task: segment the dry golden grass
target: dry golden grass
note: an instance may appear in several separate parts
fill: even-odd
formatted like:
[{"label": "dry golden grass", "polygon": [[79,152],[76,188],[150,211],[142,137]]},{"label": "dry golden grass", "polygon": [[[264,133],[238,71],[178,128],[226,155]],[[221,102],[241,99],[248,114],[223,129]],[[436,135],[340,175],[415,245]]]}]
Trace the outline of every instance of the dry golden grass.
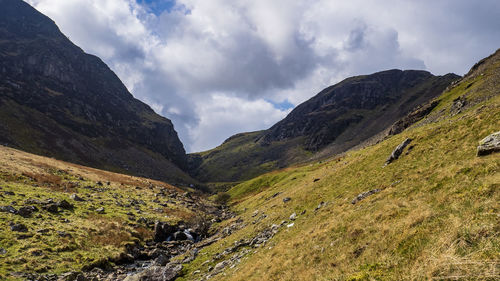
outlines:
[{"label": "dry golden grass", "polygon": [[[214,256],[241,239],[251,238],[262,229],[288,219],[291,214],[306,211],[305,215],[299,215],[292,228],[285,227],[263,247],[255,249],[233,268],[227,268],[212,280],[500,280],[500,153],[478,158],[475,151],[479,140],[500,129],[500,95],[490,93],[491,82],[486,89],[480,79],[472,85],[467,81],[441,96],[441,103],[431,115],[431,120],[425,120],[413,128],[373,146],[350,152],[341,158],[270,173],[240,184],[229,191],[233,199],[232,206],[246,223],[246,227],[202,251],[197,259],[186,270],[185,280],[196,280],[199,275],[190,275],[195,269],[204,272],[222,260],[211,260]],[[414,148],[392,164],[383,167],[384,161],[394,148],[408,137],[413,138]],[[450,108],[455,98],[464,95],[465,90],[472,106],[451,117]],[[351,201],[357,194],[378,188],[383,190],[353,205]],[[478,76],[494,80],[499,90],[499,71]],[[257,209],[268,216],[255,224],[252,215]],[[328,203],[318,211],[313,211],[321,201]],[[287,204],[281,200],[285,197],[293,198]]]}]

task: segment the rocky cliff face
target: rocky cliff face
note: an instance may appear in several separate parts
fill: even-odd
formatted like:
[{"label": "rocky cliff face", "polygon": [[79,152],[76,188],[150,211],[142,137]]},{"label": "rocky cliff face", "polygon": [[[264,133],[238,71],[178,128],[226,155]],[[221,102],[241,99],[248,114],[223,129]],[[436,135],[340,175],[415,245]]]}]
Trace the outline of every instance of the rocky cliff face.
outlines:
[{"label": "rocky cliff face", "polygon": [[157,115],[150,107],[133,97],[115,74],[99,58],[85,53],[71,42],[59,30],[53,21],[40,13],[21,0],[0,0],[0,105],[2,118],[0,124],[0,142],[12,146],[25,150],[87,165],[172,181],[189,181],[189,177],[179,170],[187,165],[185,151],[170,120]]},{"label": "rocky cliff face", "polygon": [[353,146],[381,131],[415,107],[427,101],[441,93],[451,82],[459,77],[453,74],[437,77],[426,71],[413,71],[389,70],[370,75],[353,77],[325,89],[315,96],[297,107],[284,119],[269,129],[262,139],[264,144],[274,141],[281,141],[299,137],[305,137],[304,147],[308,150],[316,151],[336,141],[338,145],[350,141]]},{"label": "rocky cliff face", "polygon": [[411,70],[389,70],[368,75],[352,77],[325,89],[309,100],[298,106],[284,119],[265,131],[237,135],[230,138],[218,148],[191,156],[192,174],[205,181],[221,182],[248,179],[257,175],[295,163],[307,160],[312,157],[321,158],[343,152],[381,133],[418,106],[428,102],[438,95],[453,81],[460,77],[456,75],[435,76],[428,72]]}]

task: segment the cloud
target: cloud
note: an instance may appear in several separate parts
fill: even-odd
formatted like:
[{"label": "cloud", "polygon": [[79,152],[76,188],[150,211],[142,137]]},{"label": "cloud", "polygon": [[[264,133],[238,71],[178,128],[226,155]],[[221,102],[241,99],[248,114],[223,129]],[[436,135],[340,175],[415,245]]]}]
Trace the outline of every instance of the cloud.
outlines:
[{"label": "cloud", "polygon": [[334,0],[304,0],[300,1],[278,0],[139,0],[27,0],[35,7],[56,21],[62,31],[87,52],[100,56],[118,75],[135,96],[149,104],[159,113],[171,119],[188,151],[204,150],[219,144],[230,135],[243,131],[265,129],[285,116],[289,111],[286,101],[296,105],[308,99],[323,88],[352,75],[366,74],[391,68],[414,69],[426,69],[436,74],[452,72],[463,74],[477,60],[490,54],[500,46],[500,30],[497,20],[500,16],[500,2],[492,0],[478,2],[447,0],[438,1],[358,0],[346,1]]}]

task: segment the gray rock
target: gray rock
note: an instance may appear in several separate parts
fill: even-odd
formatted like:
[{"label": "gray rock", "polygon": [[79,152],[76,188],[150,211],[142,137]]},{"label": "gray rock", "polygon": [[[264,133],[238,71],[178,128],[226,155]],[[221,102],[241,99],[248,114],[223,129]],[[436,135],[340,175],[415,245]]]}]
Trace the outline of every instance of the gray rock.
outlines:
[{"label": "gray rock", "polygon": [[295,212],[288,218],[293,221],[294,220],[297,218],[297,214]]},{"label": "gray rock", "polygon": [[86,201],[84,199],[80,197],[76,194],[71,194],[70,196],[70,200],[71,199],[75,201],[82,202]]},{"label": "gray rock", "polygon": [[27,232],[28,230],[28,228],[23,224],[12,224],[10,225],[11,231],[20,232]]},{"label": "gray rock", "polygon": [[376,189],[372,190],[369,191],[365,192],[364,192],[358,195],[353,199],[351,203],[354,204],[355,204],[360,201],[371,195],[372,195],[381,191],[381,189]]},{"label": "gray rock", "polygon": [[43,209],[47,210],[49,212],[53,213],[57,213],[59,211],[58,206],[58,204],[52,203],[50,204],[46,204],[48,205],[43,206]]},{"label": "gray rock", "polygon": [[3,212],[11,213],[13,214],[17,214],[18,212],[14,207],[9,205],[10,206],[0,206],[0,211]]},{"label": "gray rock", "polygon": [[164,254],[160,254],[154,261],[154,264],[160,266],[164,266],[169,262],[169,258],[165,255]]},{"label": "gray rock", "polygon": [[411,143],[412,139],[408,138],[401,143],[401,144],[397,146],[391,154],[386,161],[385,165],[387,165],[399,158],[403,151],[406,146]]},{"label": "gray rock", "polygon": [[58,202],[58,207],[62,209],[69,210],[73,209],[75,207],[67,201],[65,200],[61,200],[63,201]]},{"label": "gray rock", "polygon": [[321,201],[315,209],[315,211],[317,211],[322,208],[325,204],[326,203],[322,201],[322,203]]},{"label": "gray rock", "polygon": [[104,214],[105,213],[105,209],[102,207],[99,208],[95,210],[96,212],[96,213],[100,214]]},{"label": "gray rock", "polygon": [[124,281],[171,281],[175,279],[182,270],[182,265],[178,264],[168,264],[164,267],[160,266],[152,266],[141,272],[137,274],[131,275],[124,279]]},{"label": "gray rock", "polygon": [[21,207],[18,211],[18,214],[21,216],[26,218],[31,217],[32,213],[33,213],[39,210],[34,206],[23,206],[25,207]]},{"label": "gray rock", "polygon": [[173,240],[180,241],[184,240],[188,240],[188,237],[184,231],[178,231],[173,234]]},{"label": "gray rock", "polygon": [[492,154],[490,153],[500,152],[500,131],[492,134],[488,136],[481,140],[479,144],[480,144],[477,148],[477,156],[482,156]]}]

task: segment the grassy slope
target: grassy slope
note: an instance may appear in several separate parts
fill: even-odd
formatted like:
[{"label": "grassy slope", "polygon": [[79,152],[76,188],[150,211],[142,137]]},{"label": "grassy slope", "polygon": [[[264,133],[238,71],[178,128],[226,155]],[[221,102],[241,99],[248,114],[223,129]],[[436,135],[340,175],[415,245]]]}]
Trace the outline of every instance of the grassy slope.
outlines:
[{"label": "grassy slope", "polygon": [[[0,254],[0,279],[10,278],[10,272],[38,272],[59,273],[71,270],[80,270],[83,266],[104,261],[111,257],[115,257],[122,253],[126,244],[138,242],[152,237],[152,229],[136,221],[142,217],[152,221],[157,220],[170,221],[187,220],[195,214],[196,210],[190,210],[182,205],[183,196],[176,199],[168,198],[168,208],[152,202],[155,199],[165,200],[154,196],[163,188],[173,193],[184,193],[184,191],[162,182],[103,171],[39,156],[0,146],[0,206],[12,205],[17,209],[22,206],[33,205],[39,209],[30,219],[0,211],[0,248],[6,249],[6,253]],[[52,214],[42,209],[41,205],[24,203],[28,198],[44,201],[50,198],[58,201],[63,199],[75,205],[74,210],[65,210],[57,214]],[[11,231],[9,226],[10,222],[26,224],[32,237],[27,239],[17,239],[18,235],[25,234]],[[83,202],[72,201],[69,197],[72,193],[76,193],[87,201]],[[131,200],[143,200],[144,204],[129,206]],[[103,206],[106,214],[99,214],[94,210]],[[72,237],[61,237],[57,231],[64,231]],[[48,229],[48,233],[38,233],[39,229]],[[128,212],[134,213],[135,219],[130,219]],[[16,195],[7,195],[10,190]],[[41,251],[41,256],[35,255]]]},{"label": "grassy slope", "polygon": [[302,138],[297,138],[291,141],[275,142],[267,146],[263,146],[254,141],[264,132],[255,132],[239,134],[236,137],[211,150],[194,154],[203,157],[203,162],[197,171],[197,179],[204,181],[210,181],[214,179],[224,179],[231,182],[247,180],[267,172],[278,169],[285,166],[284,163],[296,162],[311,155],[311,153],[303,149],[301,144]]},{"label": "grassy slope", "polygon": [[[198,259],[185,269],[185,279],[196,279],[198,274],[192,272],[197,269],[203,273],[220,261],[212,258],[241,238],[251,238],[262,229],[287,219],[293,213],[307,212],[303,215],[299,215],[292,228],[284,228],[264,247],[255,250],[238,265],[216,276],[215,280],[349,280],[468,279],[479,277],[492,280],[500,276],[500,204],[500,153],[478,158],[475,154],[479,140],[500,129],[500,52],[496,57],[470,75],[457,86],[440,97],[440,105],[424,120],[412,128],[373,146],[348,153],[343,157],[320,163],[273,172],[233,187],[230,191],[235,209],[247,224],[245,228],[202,251]],[[407,137],[413,138],[413,149],[388,166],[381,167],[392,150]],[[466,95],[470,107],[456,115],[450,114],[453,100]],[[383,190],[354,205],[350,201],[358,194],[376,188]],[[267,217],[253,225],[255,209],[265,213]],[[328,202],[326,206],[315,212],[315,207],[322,201]],[[285,197],[292,197],[291,201],[285,204],[281,201]],[[274,198],[268,199],[277,192],[283,192]]]},{"label": "grassy slope", "polygon": [[[339,116],[338,112],[344,110],[344,106],[324,106],[306,114],[303,109],[316,103],[325,96],[331,95],[332,89],[341,89],[347,85],[353,85],[359,83],[369,87],[368,81],[379,74],[352,77],[324,90],[319,94],[297,107],[291,114],[268,130],[262,131],[238,134],[228,139],[221,145],[211,150],[190,155],[198,156],[202,159],[200,167],[192,168],[194,177],[213,186],[215,191],[222,190],[229,185],[256,177],[264,173],[306,162],[310,162],[312,158],[321,159],[346,151],[381,133],[403,114],[418,105],[426,102],[437,94],[457,78],[455,75],[435,76],[420,82],[412,87],[407,86],[404,90],[400,89],[395,93],[395,88],[391,90],[393,96],[402,96],[396,99],[390,104],[381,104],[371,109],[352,109],[346,113]],[[298,122],[295,118],[309,120],[312,116],[316,116],[313,123],[324,124],[328,123],[333,127],[329,130],[339,130],[341,124],[350,120],[358,120],[343,128],[340,134],[327,144],[318,147],[319,151],[307,149],[308,144],[316,143],[328,135],[328,128],[319,126],[307,136],[292,137],[281,141],[270,141],[267,146],[256,140],[272,133],[274,127],[287,126],[307,126]],[[373,79],[372,84],[378,84]]]}]

